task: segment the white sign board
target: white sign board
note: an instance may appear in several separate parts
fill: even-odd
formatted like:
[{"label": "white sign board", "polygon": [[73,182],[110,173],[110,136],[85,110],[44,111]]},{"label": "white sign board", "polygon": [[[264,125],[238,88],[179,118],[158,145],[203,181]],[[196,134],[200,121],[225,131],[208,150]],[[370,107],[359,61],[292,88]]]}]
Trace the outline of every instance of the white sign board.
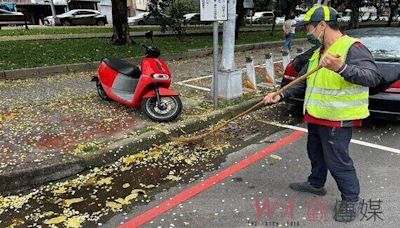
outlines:
[{"label": "white sign board", "polygon": [[227,0],[200,0],[200,20],[203,21],[226,21],[227,19]]}]

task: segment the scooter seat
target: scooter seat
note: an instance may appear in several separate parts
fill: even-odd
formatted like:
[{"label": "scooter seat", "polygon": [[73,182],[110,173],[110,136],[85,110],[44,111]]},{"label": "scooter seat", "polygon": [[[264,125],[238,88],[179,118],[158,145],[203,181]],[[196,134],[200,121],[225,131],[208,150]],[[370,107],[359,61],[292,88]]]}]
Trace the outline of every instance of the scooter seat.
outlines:
[{"label": "scooter seat", "polygon": [[116,71],[123,74],[133,78],[140,78],[141,74],[141,70],[136,66],[132,64],[127,61],[119,59],[113,58],[104,58],[102,61],[108,65],[110,67]]}]

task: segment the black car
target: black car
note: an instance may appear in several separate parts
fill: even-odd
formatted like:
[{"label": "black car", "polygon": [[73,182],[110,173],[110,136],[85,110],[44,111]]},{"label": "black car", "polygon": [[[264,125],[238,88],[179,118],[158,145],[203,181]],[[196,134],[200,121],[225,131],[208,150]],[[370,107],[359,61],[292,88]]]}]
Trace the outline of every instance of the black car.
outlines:
[{"label": "black car", "polygon": [[[400,42],[400,28],[366,28],[346,31],[347,34],[360,40],[363,44],[367,46],[371,52],[383,77],[382,82],[376,87],[370,88],[369,105],[369,109],[372,117],[383,118],[387,119],[400,120],[400,46],[398,45]],[[314,50],[319,47],[314,47],[298,56],[292,60],[285,70],[281,85],[284,86],[298,77],[298,72],[308,63],[308,59],[312,56]],[[298,97],[289,97],[285,100],[296,109],[303,106],[304,94]]]},{"label": "black car", "polygon": [[[77,10],[72,10],[62,14],[55,16],[60,20],[60,24],[65,26],[78,25],[97,25],[102,26],[106,24],[107,24],[107,20],[106,15],[103,14],[98,11],[94,10],[86,9],[81,9]],[[49,16],[45,18],[45,24],[48,25],[54,25],[55,23],[53,16]]]},{"label": "black car", "polygon": [[24,25],[25,23],[25,18],[23,13],[19,12],[10,11],[2,9],[0,9],[0,28],[1,26],[18,25]]}]

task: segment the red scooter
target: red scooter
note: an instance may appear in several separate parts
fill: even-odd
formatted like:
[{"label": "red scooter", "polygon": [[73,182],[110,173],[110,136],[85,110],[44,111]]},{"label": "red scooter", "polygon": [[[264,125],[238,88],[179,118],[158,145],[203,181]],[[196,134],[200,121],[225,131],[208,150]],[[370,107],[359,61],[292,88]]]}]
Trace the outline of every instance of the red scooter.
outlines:
[{"label": "red scooter", "polygon": [[166,122],[171,121],[177,118],[181,112],[182,108],[182,103],[177,92],[169,88],[172,82],[172,76],[166,62],[159,58],[160,52],[158,48],[154,45],[152,37],[152,31],[146,33],[146,38],[151,39],[152,44],[146,44],[142,45],[146,50],[146,57],[142,58],[141,69],[134,65],[126,61],[113,58],[103,58],[98,69],[98,76],[91,79],[96,82],[97,90],[101,99],[109,101],[113,100],[119,103],[132,107],[141,107],[141,110],[152,120],[160,122]]}]

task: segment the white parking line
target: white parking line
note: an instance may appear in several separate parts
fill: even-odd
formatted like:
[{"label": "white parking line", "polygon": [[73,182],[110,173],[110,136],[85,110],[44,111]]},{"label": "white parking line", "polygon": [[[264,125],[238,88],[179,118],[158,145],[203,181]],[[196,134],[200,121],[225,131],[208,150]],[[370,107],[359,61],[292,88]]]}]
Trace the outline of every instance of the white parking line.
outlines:
[{"label": "white parking line", "polygon": [[208,78],[210,78],[214,75],[208,75],[206,76],[205,76],[194,78],[181,81],[175,83],[179,84],[182,84],[188,82],[200,80]]},{"label": "white parking line", "polygon": [[176,83],[176,84],[184,86],[191,88],[192,88],[208,92],[212,91],[208,88],[197,86],[192,85],[188,84],[180,83]]},{"label": "white parking line", "polygon": [[[400,149],[384,146],[377,144],[367,142],[354,139],[351,139],[351,143],[352,143],[373,148],[394,153],[400,154]],[[259,120],[261,122],[272,125],[284,128],[301,131],[306,132],[308,132],[309,131],[305,128],[300,127],[291,125],[282,124],[278,123]]]}]

